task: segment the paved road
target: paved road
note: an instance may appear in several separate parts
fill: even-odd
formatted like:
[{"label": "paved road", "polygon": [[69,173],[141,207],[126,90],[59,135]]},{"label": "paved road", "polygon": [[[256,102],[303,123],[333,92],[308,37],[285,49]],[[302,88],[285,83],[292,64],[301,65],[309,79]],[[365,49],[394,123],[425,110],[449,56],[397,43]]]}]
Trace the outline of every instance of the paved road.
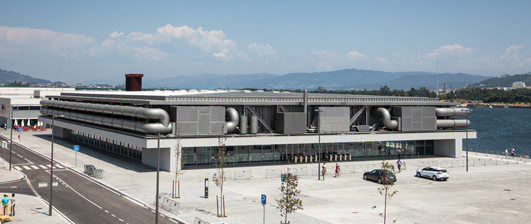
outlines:
[{"label": "paved road", "polygon": [[[57,185],[53,189],[53,205],[71,220],[76,223],[82,224],[105,223],[154,223],[154,211],[141,205],[135,203],[125,198],[119,193],[91,179],[79,174],[56,163],[54,166],[54,181]],[[25,174],[31,186],[28,186],[27,181],[19,181],[0,185],[0,191],[7,192],[14,192],[31,194],[35,193],[49,202],[50,160],[39,155],[19,145],[13,144],[13,168],[18,170]],[[180,222],[164,216],[159,216],[159,223],[163,224]],[[9,150],[0,150],[0,156],[9,162]]]}]

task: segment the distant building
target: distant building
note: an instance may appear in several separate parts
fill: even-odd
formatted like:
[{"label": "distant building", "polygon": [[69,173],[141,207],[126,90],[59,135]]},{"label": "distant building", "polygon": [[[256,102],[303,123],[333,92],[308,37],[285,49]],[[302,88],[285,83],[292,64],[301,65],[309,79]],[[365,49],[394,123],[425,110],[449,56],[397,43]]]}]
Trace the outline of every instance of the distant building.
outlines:
[{"label": "distant building", "polygon": [[18,126],[29,126],[36,125],[40,114],[40,100],[47,96],[59,95],[63,92],[74,92],[75,88],[46,88],[24,87],[0,87],[0,127],[8,127],[11,110],[12,112],[12,124]]},{"label": "distant building", "polygon": [[526,83],[522,81],[515,81],[517,82],[513,82],[512,85],[512,89],[526,88]]}]

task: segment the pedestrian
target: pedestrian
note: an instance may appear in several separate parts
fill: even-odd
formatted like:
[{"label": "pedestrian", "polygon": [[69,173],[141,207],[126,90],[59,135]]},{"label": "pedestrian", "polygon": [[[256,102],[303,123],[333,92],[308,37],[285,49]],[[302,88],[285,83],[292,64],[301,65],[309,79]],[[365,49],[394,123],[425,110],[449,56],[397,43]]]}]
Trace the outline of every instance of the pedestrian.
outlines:
[{"label": "pedestrian", "polygon": [[335,177],[339,177],[340,175],[340,168],[337,162],[336,164],[335,173]]},{"label": "pedestrian", "polygon": [[11,209],[10,216],[15,216],[15,193],[12,193],[12,196],[10,200],[11,204]]},{"label": "pedestrian", "polygon": [[401,170],[402,162],[399,158],[399,160],[397,160],[397,165],[399,173]]},{"label": "pedestrian", "polygon": [[323,163],[322,168],[322,172],[323,182],[325,180],[326,170],[326,163]]},{"label": "pedestrian", "polygon": [[399,149],[398,148],[397,153],[398,160],[400,160],[400,158],[402,151],[403,150]]},{"label": "pedestrian", "polygon": [[509,157],[508,156],[508,150],[509,149],[505,148],[505,158]]},{"label": "pedestrian", "polygon": [[510,152],[511,154],[511,156],[515,156],[515,149],[516,148],[512,147]]},{"label": "pedestrian", "polygon": [[9,199],[7,194],[4,194],[4,196],[1,201],[2,201],[2,209],[3,207],[2,212],[3,210],[2,215],[6,215],[7,213],[8,208],[9,204]]}]

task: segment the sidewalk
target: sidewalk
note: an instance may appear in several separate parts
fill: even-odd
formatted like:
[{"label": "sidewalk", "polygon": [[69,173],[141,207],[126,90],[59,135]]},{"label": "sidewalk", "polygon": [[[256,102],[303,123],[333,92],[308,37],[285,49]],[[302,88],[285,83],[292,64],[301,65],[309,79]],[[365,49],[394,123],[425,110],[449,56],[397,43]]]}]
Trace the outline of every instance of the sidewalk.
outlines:
[{"label": "sidewalk", "polygon": [[[29,195],[20,194],[16,194],[16,215],[11,221],[6,223],[27,224],[33,224],[37,223],[42,224],[60,224],[71,223],[66,220],[60,215],[56,213],[52,216],[48,216],[48,204],[43,200],[35,196]],[[20,172],[14,169],[10,172],[8,166],[9,165],[7,161],[0,159],[0,183],[4,183],[13,181],[17,181],[24,178],[24,175]],[[0,196],[4,197],[3,194],[7,194],[11,197],[12,192],[0,192]],[[0,149],[1,151],[6,149]]]},{"label": "sidewalk", "polygon": [[[261,223],[263,212],[260,202],[260,194],[264,193],[268,196],[266,208],[266,223],[277,223],[281,220],[274,200],[279,198],[280,174],[289,170],[299,176],[305,210],[297,212],[290,217],[291,223],[370,223],[379,222],[380,202],[374,184],[361,180],[362,173],[380,166],[381,161],[361,161],[357,162],[339,162],[342,173],[341,178],[332,178],[335,162],[328,162],[329,171],[325,182],[317,180],[317,164],[304,164],[249,167],[225,168],[226,181],[224,187],[228,218],[216,218],[216,196],[218,189],[211,179],[217,169],[184,170],[181,184],[181,199],[170,199],[172,176],[169,172],[161,171],[160,180],[161,208],[170,211],[180,219],[189,223]],[[418,194],[418,188],[425,188],[424,195],[439,194],[431,188],[436,187],[445,195],[443,210],[456,213],[460,212],[459,204],[468,197],[474,197],[478,190],[474,191],[476,184],[472,184],[468,178],[474,178],[489,185],[492,178],[499,179],[500,183],[517,181],[524,194],[531,185],[525,178],[514,179],[506,173],[518,172],[526,174],[521,170],[529,169],[530,160],[509,158],[469,152],[470,173],[464,173],[465,158],[438,158],[404,159],[407,168],[398,174],[400,191],[407,192],[411,197],[400,193],[401,203],[392,202],[394,211],[411,206],[412,211],[402,211],[405,213],[412,212],[412,217],[425,217],[431,212],[421,211],[423,207],[413,206],[418,203],[431,201]],[[74,167],[74,152],[70,143],[57,139],[54,148],[54,159],[83,173],[83,164],[91,164],[104,171],[104,177],[99,181],[149,205],[154,207],[155,199],[156,174],[154,170],[137,162],[120,160],[91,150],[82,146],[77,156],[77,167]],[[21,132],[22,144],[44,155],[50,155],[50,130],[44,132],[36,131]],[[413,177],[416,169],[426,166],[439,166],[447,168],[452,176],[450,181],[437,183]],[[486,197],[497,194],[497,187],[490,190],[484,190],[476,197]],[[204,190],[204,178],[209,178],[209,199],[203,198]],[[451,194],[457,191],[472,192],[468,194],[459,194],[461,198],[454,198]],[[414,223],[415,219],[404,217],[399,219],[402,223],[406,219]],[[419,223],[429,220],[435,223],[444,223],[436,220],[434,222],[428,217]],[[479,199],[475,206],[479,208],[483,206]],[[482,216],[491,218],[495,211]],[[478,217],[471,222],[476,223],[482,219]],[[488,177],[489,172],[493,173],[494,177]],[[434,207],[438,205],[436,201],[432,201]],[[402,217],[401,213],[396,213],[397,217]],[[522,211],[517,207],[513,207],[517,211]],[[468,222],[464,218],[462,223]],[[468,201],[476,201],[472,198]]]}]

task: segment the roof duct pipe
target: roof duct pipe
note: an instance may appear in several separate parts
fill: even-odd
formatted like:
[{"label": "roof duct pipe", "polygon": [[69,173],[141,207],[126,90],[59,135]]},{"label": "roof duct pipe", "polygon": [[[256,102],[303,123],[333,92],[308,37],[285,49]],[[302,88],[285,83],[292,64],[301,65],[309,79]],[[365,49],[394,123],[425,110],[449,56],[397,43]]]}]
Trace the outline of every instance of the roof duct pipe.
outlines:
[{"label": "roof duct pipe", "polygon": [[377,112],[379,112],[383,120],[384,127],[390,130],[396,130],[398,127],[398,122],[395,120],[391,120],[391,116],[390,112],[386,108],[381,107],[377,108]]},{"label": "roof duct pipe", "polygon": [[437,121],[436,119],[436,124],[437,128],[460,128],[465,127],[465,128],[470,126],[470,121],[466,119],[452,119],[444,120],[438,119]]},{"label": "roof duct pipe", "polygon": [[443,117],[460,116],[464,116],[464,117],[468,116],[471,112],[469,108],[462,108],[454,107],[452,108],[437,108],[435,109],[437,118],[438,117]]},{"label": "roof duct pipe", "polygon": [[169,117],[168,113],[164,110],[160,108],[150,108],[127,106],[108,105],[102,104],[84,103],[63,101],[49,100],[41,100],[41,105],[54,108],[59,108],[82,111],[90,112],[94,112],[107,114],[128,116],[133,117],[147,119],[159,120],[161,124],[165,126],[169,126]]},{"label": "roof duct pipe", "polygon": [[125,129],[138,132],[152,134],[163,133],[167,133],[171,132],[171,126],[160,123],[146,123],[139,121],[135,121],[123,119],[113,118],[96,115],[84,114],[75,112],[71,112],[58,110],[53,109],[41,108],[41,113],[47,115],[60,116],[69,119],[83,122],[112,127]]},{"label": "roof duct pipe", "polygon": [[225,133],[227,133],[231,132],[235,130],[239,122],[239,115],[237,110],[231,107],[228,107],[226,110],[226,116],[228,119],[225,123]]}]

